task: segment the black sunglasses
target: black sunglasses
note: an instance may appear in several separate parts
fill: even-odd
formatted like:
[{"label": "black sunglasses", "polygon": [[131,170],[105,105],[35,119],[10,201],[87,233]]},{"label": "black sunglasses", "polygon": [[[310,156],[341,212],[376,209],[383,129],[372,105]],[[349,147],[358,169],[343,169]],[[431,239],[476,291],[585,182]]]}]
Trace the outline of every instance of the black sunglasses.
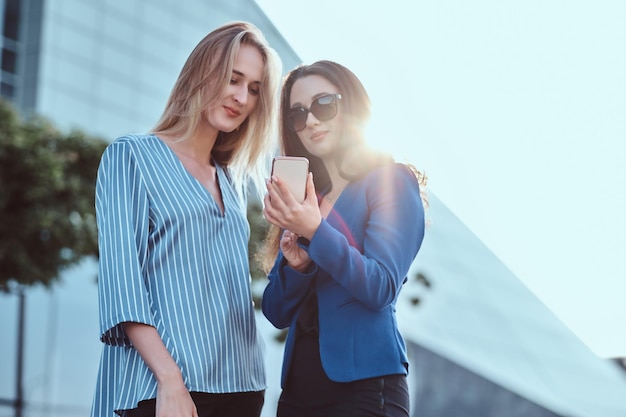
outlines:
[{"label": "black sunglasses", "polygon": [[320,97],[313,101],[309,109],[302,107],[294,107],[289,110],[286,116],[287,127],[294,132],[299,132],[305,128],[308,116],[308,113],[312,113],[318,121],[326,121],[331,119],[337,115],[337,101],[342,98],[340,94],[329,94]]}]

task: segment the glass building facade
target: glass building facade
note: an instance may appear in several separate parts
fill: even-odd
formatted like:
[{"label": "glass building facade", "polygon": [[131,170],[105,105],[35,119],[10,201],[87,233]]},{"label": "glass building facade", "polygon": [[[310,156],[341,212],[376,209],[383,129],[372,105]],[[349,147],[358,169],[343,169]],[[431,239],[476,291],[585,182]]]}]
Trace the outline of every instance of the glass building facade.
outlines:
[{"label": "glass building facade", "polygon": [[252,0],[225,1],[221,0],[204,1],[152,0],[131,1],[101,0],[96,1],[74,0],[3,0],[4,15],[2,49],[2,96],[14,102],[23,113],[35,112],[48,118],[63,130],[78,129],[109,140],[126,133],[145,132],[152,127],[162,112],[171,89],[185,60],[195,45],[213,28],[232,20],[247,20],[257,25],[280,55],[285,69],[292,68],[299,63],[299,58]]}]

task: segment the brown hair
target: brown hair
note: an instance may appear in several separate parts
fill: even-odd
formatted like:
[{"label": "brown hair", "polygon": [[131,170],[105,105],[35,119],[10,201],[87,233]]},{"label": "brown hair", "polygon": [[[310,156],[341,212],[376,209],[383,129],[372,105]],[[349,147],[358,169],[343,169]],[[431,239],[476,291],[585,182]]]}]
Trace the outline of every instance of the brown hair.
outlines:
[{"label": "brown hair", "polygon": [[[313,75],[321,76],[335,86],[342,97],[339,103],[342,113],[344,129],[340,142],[336,161],[339,172],[346,179],[353,180],[364,176],[373,169],[387,163],[393,163],[393,158],[389,155],[375,151],[368,147],[365,136],[365,128],[370,116],[370,99],[362,83],[354,73],[344,66],[333,61],[324,60],[308,65],[302,65],[289,72],[283,81],[280,106],[280,150],[284,155],[308,157],[310,164],[316,191],[329,191],[330,179],[324,165],[321,160],[308,152],[300,140],[297,134],[288,128],[286,116],[291,107],[290,99],[292,87],[298,79]],[[271,224],[266,236],[265,243],[256,258],[266,272],[270,270],[278,253],[281,230]],[[427,176],[409,164],[420,184],[424,207],[428,206],[425,191]]]}]

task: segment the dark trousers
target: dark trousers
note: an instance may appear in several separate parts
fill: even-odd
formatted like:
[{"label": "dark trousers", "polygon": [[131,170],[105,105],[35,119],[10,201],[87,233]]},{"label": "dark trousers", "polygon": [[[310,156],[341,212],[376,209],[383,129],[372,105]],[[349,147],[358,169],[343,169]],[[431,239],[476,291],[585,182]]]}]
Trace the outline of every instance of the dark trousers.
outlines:
[{"label": "dark trousers", "polygon": [[[217,394],[194,392],[190,393],[196,406],[199,417],[228,417],[232,416],[243,417],[259,417],[264,403],[264,391],[257,392],[249,392]],[[140,401],[137,408],[125,411],[123,417],[155,417],[156,399],[147,400]]]},{"label": "dark trousers", "polygon": [[310,404],[304,405],[299,401],[290,397],[288,392],[283,391],[279,400],[277,417],[284,417],[409,417],[409,395],[406,375],[390,375],[381,377],[366,379],[343,384],[341,398],[336,398],[330,403]]}]

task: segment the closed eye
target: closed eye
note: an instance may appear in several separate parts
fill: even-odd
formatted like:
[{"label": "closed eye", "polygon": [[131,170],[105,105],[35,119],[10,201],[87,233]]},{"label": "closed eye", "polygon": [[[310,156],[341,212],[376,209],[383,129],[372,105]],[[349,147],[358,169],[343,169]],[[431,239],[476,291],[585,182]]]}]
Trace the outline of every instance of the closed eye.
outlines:
[{"label": "closed eye", "polygon": [[258,96],[260,93],[260,89],[261,85],[260,82],[256,81],[255,81],[249,84],[249,90],[251,95]]},{"label": "closed eye", "polygon": [[[250,94],[254,96],[258,96],[260,93],[260,89],[258,85],[258,83],[254,83],[249,86],[248,90]],[[241,82],[237,79],[233,78],[230,79],[230,84],[232,85],[236,85],[240,83]]]}]

